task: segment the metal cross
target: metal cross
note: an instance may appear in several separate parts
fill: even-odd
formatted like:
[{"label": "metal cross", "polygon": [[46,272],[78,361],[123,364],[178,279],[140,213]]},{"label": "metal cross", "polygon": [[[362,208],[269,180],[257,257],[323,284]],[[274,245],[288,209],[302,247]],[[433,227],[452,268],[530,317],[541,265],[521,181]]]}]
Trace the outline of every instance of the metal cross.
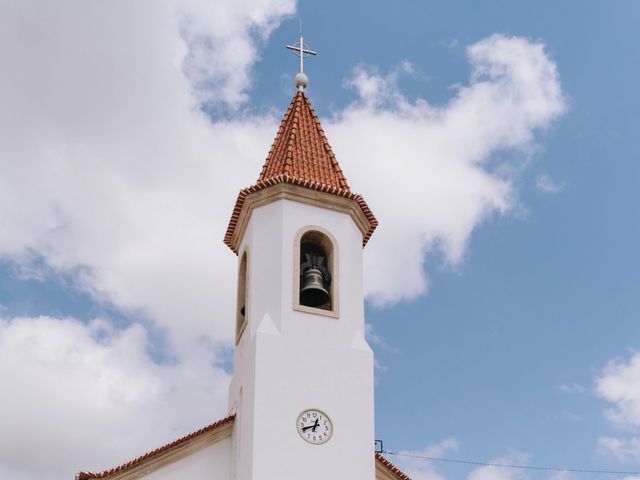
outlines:
[{"label": "metal cross", "polygon": [[303,39],[302,28],[300,31],[300,41],[293,45],[287,45],[286,48],[294,51],[300,59],[300,73],[304,73],[304,58],[313,55],[317,55],[317,52],[309,49],[304,43]]}]

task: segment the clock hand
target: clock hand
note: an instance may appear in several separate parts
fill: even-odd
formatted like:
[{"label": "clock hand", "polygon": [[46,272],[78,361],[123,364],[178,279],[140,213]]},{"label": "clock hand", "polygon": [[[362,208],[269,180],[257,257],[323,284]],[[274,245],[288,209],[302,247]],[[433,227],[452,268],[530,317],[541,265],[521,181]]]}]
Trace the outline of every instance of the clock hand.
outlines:
[{"label": "clock hand", "polygon": [[313,429],[312,430],[315,434],[315,429],[319,426],[319,422],[318,419],[316,419],[314,424],[302,428],[301,430],[304,432],[309,429]]}]

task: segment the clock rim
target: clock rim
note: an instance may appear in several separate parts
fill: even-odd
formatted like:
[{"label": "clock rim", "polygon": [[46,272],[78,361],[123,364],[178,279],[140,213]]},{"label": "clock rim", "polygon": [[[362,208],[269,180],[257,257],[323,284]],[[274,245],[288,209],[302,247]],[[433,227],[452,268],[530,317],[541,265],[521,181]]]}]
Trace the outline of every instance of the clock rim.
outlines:
[{"label": "clock rim", "polygon": [[[333,422],[328,414],[324,410],[317,408],[312,407],[303,409],[296,417],[296,430],[300,437],[306,442],[312,445],[323,445],[329,442],[333,435],[334,431],[334,426]],[[320,413],[325,416],[329,422],[330,426],[331,426],[330,433],[327,438],[323,442],[319,443],[315,443],[311,441],[304,437],[299,427],[299,423],[301,416],[310,411],[315,411]]]}]

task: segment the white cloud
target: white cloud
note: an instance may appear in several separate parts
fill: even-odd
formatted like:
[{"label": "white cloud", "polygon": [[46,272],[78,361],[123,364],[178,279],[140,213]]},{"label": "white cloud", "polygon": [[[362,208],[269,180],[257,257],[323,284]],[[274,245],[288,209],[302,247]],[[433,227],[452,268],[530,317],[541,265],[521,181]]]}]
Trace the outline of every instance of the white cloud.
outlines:
[{"label": "white cloud", "polygon": [[540,191],[544,193],[551,194],[556,194],[562,191],[566,187],[566,183],[553,179],[550,175],[546,174],[541,174],[536,177],[535,184],[536,188]]},{"label": "white cloud", "polygon": [[500,172],[510,168],[490,168],[491,156],[500,150],[514,150],[526,156],[533,151],[534,130],[546,127],[565,110],[565,106],[555,65],[545,53],[543,45],[521,38],[494,35],[469,47],[467,51],[472,68],[470,85],[458,88],[456,95],[444,107],[434,107],[422,98],[411,103],[397,87],[398,69],[384,76],[373,69],[357,68],[350,83],[359,95],[359,100],[325,124],[338,158],[343,160],[342,166],[355,189],[363,193],[381,224],[366,250],[366,291],[378,306],[417,296],[426,290],[428,282],[423,267],[425,256],[438,250],[451,265],[461,261],[473,229],[491,214],[507,212],[516,204],[515,188],[511,177]]},{"label": "white cloud", "polygon": [[398,348],[389,344],[386,340],[375,332],[374,328],[372,324],[367,323],[365,326],[365,336],[368,343],[372,344],[377,347],[386,352],[395,354],[399,353]]},{"label": "white cloud", "polygon": [[116,465],[225,415],[226,411],[226,394],[229,377],[222,369],[211,365],[215,354],[202,344],[193,344],[189,354],[167,364],[159,364],[153,361],[147,352],[149,340],[146,332],[139,324],[117,331],[106,321],[97,319],[86,326],[74,319],[27,318],[0,319],[0,378],[4,387],[0,399],[0,472],[6,474],[1,478],[71,478],[78,469],[103,469]]},{"label": "white cloud", "polygon": [[[230,73],[218,72],[211,90],[219,100],[234,106],[244,94],[236,77],[245,74],[257,58],[250,32],[268,30],[288,2],[257,0],[253,2],[206,2],[213,10],[186,25],[178,22],[205,7],[198,2],[158,5],[154,2],[67,2],[61,6],[42,1],[38,8],[24,1],[4,5],[0,20],[0,31],[13,41],[0,42],[4,73],[0,78],[0,126],[4,136],[0,146],[0,215],[4,232],[0,237],[0,255],[22,263],[42,257],[55,271],[77,271],[77,284],[123,309],[140,310],[172,332],[171,338],[207,333],[222,341],[232,338],[231,303],[235,258],[220,242],[238,189],[254,179],[273,135],[275,120],[269,117],[211,123],[199,110],[181,66],[186,60],[190,74],[198,60],[185,58],[189,51],[183,39],[193,29],[212,32],[212,38],[227,38],[242,44],[246,55],[235,59]],[[201,62],[211,62],[212,51]],[[227,12],[219,18],[219,8]]]},{"label": "white cloud", "polygon": [[403,61],[400,65],[384,75],[380,73],[376,67],[365,65],[360,65],[354,69],[351,77],[345,81],[345,86],[352,88],[357,92],[361,107],[365,107],[372,110],[383,108],[392,108],[398,104],[405,108],[411,107],[407,102],[398,88],[397,82],[402,74],[410,74],[414,72],[414,68],[411,63],[407,61]]},{"label": "white cloud", "polygon": [[617,359],[610,362],[596,379],[596,391],[598,395],[614,405],[605,412],[608,419],[616,425],[625,428],[640,428],[640,351],[632,354],[628,360]]},{"label": "white cloud", "polygon": [[560,391],[564,393],[581,394],[585,392],[585,387],[577,383],[572,383],[570,384],[562,384],[558,387]]},{"label": "white cloud", "polygon": [[457,452],[459,446],[457,441],[451,437],[436,444],[429,445],[421,450],[399,452],[401,455],[393,459],[403,471],[409,475],[413,480],[445,480],[444,476],[438,472],[433,462],[430,460],[418,457],[440,457],[452,453]]},{"label": "white cloud", "polygon": [[[640,428],[640,352],[634,352],[629,359],[617,359],[610,361],[596,379],[596,392],[602,398],[614,404],[605,410],[605,416],[616,427],[629,432],[638,432]],[[599,438],[598,446],[601,453],[610,455],[622,462],[640,460],[640,436],[632,436],[619,437],[607,436]]]},{"label": "white cloud", "polygon": [[621,462],[640,461],[640,437],[619,437],[603,436],[598,439],[598,449],[601,454],[611,456]]},{"label": "white cloud", "polygon": [[260,39],[265,39],[280,22],[283,16],[293,13],[295,4],[294,0],[254,0],[234,1],[180,0],[177,12],[182,37],[187,44],[188,50],[183,65],[200,102],[215,105],[223,102],[232,107],[237,107],[248,99],[246,92],[252,83],[250,68],[257,58],[256,39],[252,33],[257,32]]},{"label": "white cloud", "polygon": [[[490,465],[479,467],[472,471],[467,477],[468,480],[525,480],[529,477],[524,469],[518,469],[501,467]],[[526,465],[528,462],[528,455],[520,453],[513,453],[495,460],[489,463],[499,464],[520,465]]]},{"label": "white cloud", "polygon": [[571,472],[564,470],[565,471],[561,471],[554,473],[550,476],[550,480],[570,480],[576,476]]},{"label": "white cloud", "polygon": [[[449,456],[459,450],[459,443],[454,439],[450,438],[436,444],[428,446],[421,450],[413,451],[401,451],[399,456],[392,458],[397,465],[414,480],[444,480],[450,478],[436,470],[439,462],[420,457],[440,458]],[[485,465],[474,467],[467,475],[467,480],[527,480],[529,476],[526,469],[497,466],[501,465],[528,465],[529,455],[518,452],[514,452],[489,462],[494,465]],[[569,472],[562,471],[549,476],[551,480],[566,480],[571,477]]]}]

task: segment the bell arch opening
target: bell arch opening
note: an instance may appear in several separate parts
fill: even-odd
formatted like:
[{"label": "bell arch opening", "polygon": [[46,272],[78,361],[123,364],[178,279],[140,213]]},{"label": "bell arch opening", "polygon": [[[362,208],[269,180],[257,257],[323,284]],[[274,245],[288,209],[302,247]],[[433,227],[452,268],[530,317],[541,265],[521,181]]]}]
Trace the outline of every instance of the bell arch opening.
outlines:
[{"label": "bell arch opening", "polygon": [[337,317],[336,258],[336,251],[335,242],[328,232],[323,231],[316,227],[310,227],[298,233],[296,241],[296,273],[294,293],[294,308],[308,312],[324,314]]},{"label": "bell arch opening", "polygon": [[236,324],[236,344],[238,344],[243,333],[247,325],[248,311],[247,278],[248,280],[247,272],[248,254],[246,250],[245,250],[242,255],[240,262],[238,273],[237,293]]}]

